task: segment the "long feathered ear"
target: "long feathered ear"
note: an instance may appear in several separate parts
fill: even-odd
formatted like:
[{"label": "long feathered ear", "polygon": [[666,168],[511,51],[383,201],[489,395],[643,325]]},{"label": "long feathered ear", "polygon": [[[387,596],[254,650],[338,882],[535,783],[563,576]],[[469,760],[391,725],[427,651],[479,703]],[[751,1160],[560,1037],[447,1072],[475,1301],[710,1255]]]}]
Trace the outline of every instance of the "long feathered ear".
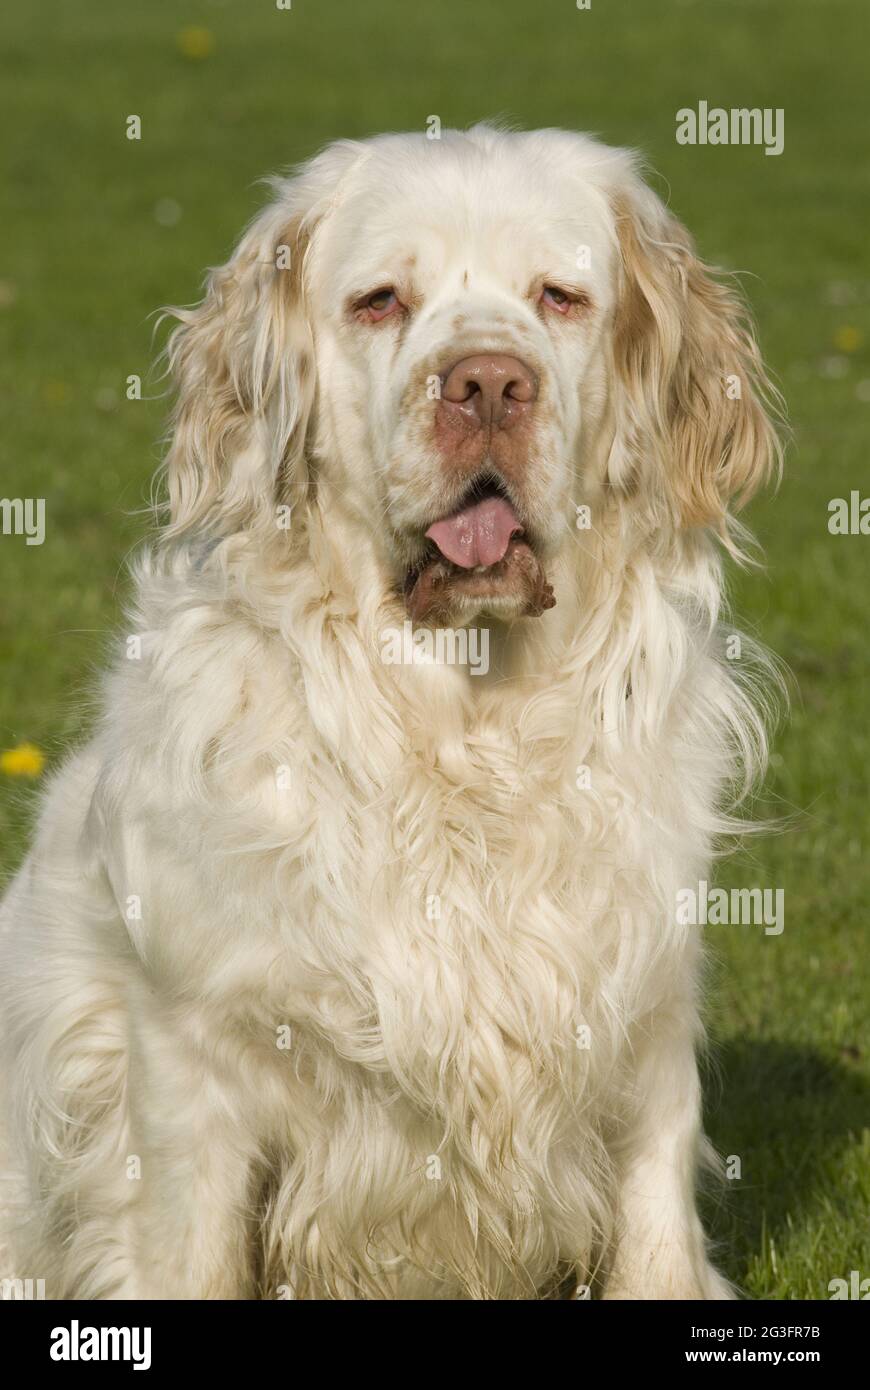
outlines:
[{"label": "long feathered ear", "polygon": [[748,317],[739,295],[699,259],[687,231],[639,179],[630,193],[621,195],[615,202],[620,256],[620,289],[613,338],[616,431],[607,470],[612,485],[634,491],[648,490],[648,500],[657,513],[666,508],[675,526],[712,528],[736,556],[741,529],[734,524],[729,509],[738,510],[781,465],[781,446],[774,422],[781,418],[779,393],[768,380]]},{"label": "long feathered ear", "polygon": [[252,223],[227,264],[210,272],[204,301],[193,308],[166,311],[180,321],[168,340],[167,357],[178,391],[166,468],[170,510],[168,537],[196,530],[221,537],[252,526],[259,520],[274,527],[277,507],[300,500],[308,486],[305,443],[315,391],[313,340],[305,305],[305,258],[318,222],[329,207],[342,176],[359,157],[360,147],[351,142],[340,142],[326,149],[292,178],[272,181],[276,200]]}]

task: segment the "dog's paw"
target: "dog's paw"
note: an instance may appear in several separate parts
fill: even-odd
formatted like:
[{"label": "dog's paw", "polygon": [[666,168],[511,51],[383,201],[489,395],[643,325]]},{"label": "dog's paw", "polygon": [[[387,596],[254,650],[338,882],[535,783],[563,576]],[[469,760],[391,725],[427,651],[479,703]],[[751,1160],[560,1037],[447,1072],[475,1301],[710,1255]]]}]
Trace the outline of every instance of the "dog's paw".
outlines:
[{"label": "dog's paw", "polygon": [[660,1266],[634,1278],[624,1270],[619,1274],[612,1275],[606,1282],[602,1295],[602,1300],[643,1301],[728,1301],[738,1298],[737,1290],[708,1263],[698,1271],[690,1267],[670,1268]]}]

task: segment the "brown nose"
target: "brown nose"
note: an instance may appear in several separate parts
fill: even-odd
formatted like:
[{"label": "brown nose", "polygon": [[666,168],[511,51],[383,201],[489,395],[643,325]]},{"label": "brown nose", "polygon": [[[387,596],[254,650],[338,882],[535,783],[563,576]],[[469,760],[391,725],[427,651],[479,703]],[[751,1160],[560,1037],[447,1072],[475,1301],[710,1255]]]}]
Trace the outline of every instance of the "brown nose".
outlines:
[{"label": "brown nose", "polygon": [[462,359],[449,370],[442,384],[441,399],[445,409],[456,423],[475,428],[506,428],[518,422],[527,416],[537,395],[538,385],[534,373],[520,359],[506,355],[479,354]]}]

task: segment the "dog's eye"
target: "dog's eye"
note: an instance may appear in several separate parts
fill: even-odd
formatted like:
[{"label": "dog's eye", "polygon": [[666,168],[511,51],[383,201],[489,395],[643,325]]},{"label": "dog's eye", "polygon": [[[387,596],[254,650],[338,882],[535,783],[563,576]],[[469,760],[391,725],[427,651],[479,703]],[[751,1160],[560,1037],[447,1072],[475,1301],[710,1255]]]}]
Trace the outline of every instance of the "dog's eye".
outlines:
[{"label": "dog's eye", "polygon": [[554,285],[544,285],[540,298],[540,302],[556,312],[564,315],[569,313],[574,306],[585,306],[589,302],[587,296],[581,293],[574,293]]},{"label": "dog's eye", "polygon": [[375,322],[382,320],[397,310],[401,306],[396,293],[392,287],[383,287],[364,298],[358,306],[358,314],[364,321]]},{"label": "dog's eye", "polygon": [[542,302],[561,313],[567,313],[572,302],[567,292],[556,286],[544,285],[541,296]]}]

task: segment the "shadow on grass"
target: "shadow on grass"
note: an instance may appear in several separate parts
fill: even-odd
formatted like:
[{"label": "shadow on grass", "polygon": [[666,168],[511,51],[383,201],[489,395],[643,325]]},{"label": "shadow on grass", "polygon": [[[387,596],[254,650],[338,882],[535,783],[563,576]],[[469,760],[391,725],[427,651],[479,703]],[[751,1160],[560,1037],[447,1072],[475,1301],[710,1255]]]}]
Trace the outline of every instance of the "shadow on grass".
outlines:
[{"label": "shadow on grass", "polygon": [[717,1264],[743,1290],[752,1261],[769,1253],[771,1243],[782,1251],[792,1233],[830,1201],[830,1170],[839,1167],[845,1151],[870,1120],[870,1089],[847,1055],[840,1062],[811,1049],[781,1043],[732,1040],[714,1047],[705,1085],[705,1120],[707,1134],[721,1157],[738,1156],[742,1171],[739,1179],[705,1194],[703,1205],[706,1225],[715,1243]]}]

